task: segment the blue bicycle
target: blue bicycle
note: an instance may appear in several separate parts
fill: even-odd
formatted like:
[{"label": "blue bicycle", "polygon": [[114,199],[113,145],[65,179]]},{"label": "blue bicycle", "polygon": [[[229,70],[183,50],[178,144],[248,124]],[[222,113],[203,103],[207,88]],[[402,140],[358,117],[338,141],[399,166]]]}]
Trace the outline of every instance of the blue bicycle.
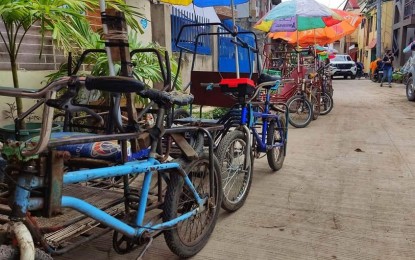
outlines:
[{"label": "blue bicycle", "polygon": [[[250,79],[240,79],[224,80],[219,84],[223,93],[231,94],[238,100],[238,104],[228,113],[234,113],[239,110],[239,122],[235,123],[228,128],[224,130],[224,134],[216,150],[216,154],[221,165],[221,169],[223,196],[222,207],[228,211],[235,211],[243,205],[248,195],[252,181],[253,166],[254,158],[260,158],[261,153],[266,153],[269,166],[275,172],[282,168],[286,153],[287,137],[287,109],[283,109],[270,102],[270,96],[272,92],[277,90],[281,81],[279,78],[263,74],[257,79],[258,86]],[[252,101],[258,97],[260,92],[265,90],[265,101]]]},{"label": "blue bicycle", "polygon": [[[248,195],[252,180],[254,158],[259,158],[262,153],[266,153],[270,167],[273,171],[277,171],[282,167],[286,153],[287,129],[287,109],[284,109],[285,104],[271,104],[269,95],[278,88],[279,79],[263,74],[259,76],[253,71],[261,72],[259,52],[257,46],[257,35],[251,31],[239,31],[235,33],[222,24],[209,24],[190,24],[182,26],[176,41],[176,47],[180,48],[179,69],[184,52],[193,53],[191,79],[188,86],[195,98],[194,105],[200,105],[200,117],[202,117],[202,107],[207,106],[232,108],[218,120],[191,117],[174,120],[180,124],[184,124],[208,126],[213,123],[223,125],[224,129],[216,132],[214,137],[216,146],[215,153],[219,160],[223,191],[222,208],[230,212],[235,211],[242,207]],[[234,44],[238,46],[238,52],[247,52],[249,71],[240,75],[239,79],[237,74],[231,73],[200,71],[194,71],[199,39],[208,36],[222,36],[224,44]],[[181,36],[186,29],[202,26],[219,26],[218,30],[214,32],[204,32],[196,35],[194,49],[181,44]],[[253,101],[263,89],[267,97],[265,101]],[[193,142],[198,144],[199,151],[203,150],[203,137],[202,141]],[[190,117],[194,114],[190,106]],[[254,61],[252,55],[253,52],[257,57]],[[248,35],[251,40],[246,41]]]},{"label": "blue bicycle", "polygon": [[[65,228],[70,224],[40,227],[33,216],[52,219],[56,216],[66,212],[63,208],[71,208],[94,220],[100,224],[114,230],[113,243],[118,253],[127,253],[139,246],[143,248],[140,255],[144,254],[155,236],[164,233],[166,242],[170,249],[180,257],[191,257],[201,250],[207,242],[215,226],[222,198],[222,190],[218,165],[213,153],[213,143],[209,145],[209,155],[202,155],[190,161],[186,158],[160,163],[164,156],[159,155],[159,147],[162,137],[192,131],[203,131],[208,139],[213,140],[207,130],[193,127],[164,128],[165,113],[173,105],[187,105],[194,99],[191,95],[145,88],[142,82],[126,77],[78,77],[74,76],[60,79],[37,91],[32,91],[20,89],[0,88],[0,95],[44,100],[46,104],[61,104],[62,100],[54,98],[56,91],[63,89],[75,94],[81,85],[90,90],[97,90],[121,93],[136,93],[155,102],[159,106],[155,125],[148,129],[115,134],[99,135],[81,135],[58,139],[50,139],[53,114],[53,109],[45,104],[43,114],[43,126],[38,140],[25,143],[14,141],[7,141],[2,151],[8,162],[5,175],[9,189],[7,198],[2,199],[2,203],[8,200],[10,209],[1,209],[0,213],[9,217],[1,233],[0,259],[13,259],[20,255],[20,259],[50,259],[50,254],[60,254],[67,252],[48,243],[44,235]],[[123,198],[126,206],[121,214],[109,214],[108,207],[104,208],[90,204],[83,198],[65,194],[65,187],[104,178],[120,177],[124,178],[132,175],[144,175],[141,188],[136,187],[137,193],[134,201],[127,196]],[[103,143],[117,139],[119,146],[116,150],[120,161],[114,166],[66,171],[65,163],[74,155],[62,148],[75,144]],[[149,193],[152,181],[156,176],[159,183],[163,181],[168,185],[166,190],[159,189],[159,198],[165,198],[156,203],[151,202]],[[148,143],[135,152],[129,152],[128,140],[139,140],[138,145]],[[129,194],[131,188],[127,182],[124,193]],[[162,213],[146,214],[153,210],[158,210]],[[35,245],[44,250],[35,249]],[[89,163],[95,159],[89,158]]]}]

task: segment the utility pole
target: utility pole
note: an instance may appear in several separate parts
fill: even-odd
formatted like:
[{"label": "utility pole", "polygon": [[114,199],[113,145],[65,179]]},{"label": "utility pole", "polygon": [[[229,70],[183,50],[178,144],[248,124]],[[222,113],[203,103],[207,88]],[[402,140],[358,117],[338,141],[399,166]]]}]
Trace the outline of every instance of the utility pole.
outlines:
[{"label": "utility pole", "polygon": [[382,0],[377,0],[377,5],[376,9],[377,17],[377,27],[376,46],[376,56],[381,58],[382,52],[382,45],[381,41],[382,33],[382,27],[381,23],[382,19]]}]

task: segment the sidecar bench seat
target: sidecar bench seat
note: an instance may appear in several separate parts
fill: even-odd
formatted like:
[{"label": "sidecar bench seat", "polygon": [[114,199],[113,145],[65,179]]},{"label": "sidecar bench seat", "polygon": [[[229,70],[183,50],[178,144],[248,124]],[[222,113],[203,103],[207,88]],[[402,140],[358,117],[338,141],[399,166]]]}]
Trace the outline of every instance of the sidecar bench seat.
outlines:
[{"label": "sidecar bench seat", "polygon": [[[55,149],[62,151],[69,151],[72,157],[79,158],[88,158],[106,160],[117,162],[121,161],[121,147],[116,140],[112,141],[103,141],[87,143],[79,144],[72,144],[60,146]],[[90,133],[70,132],[55,132],[51,134],[51,140],[60,140],[69,138],[85,136],[94,135]],[[148,156],[148,154],[143,150],[140,156],[136,155],[134,159],[140,159]],[[26,141],[26,143],[37,142],[39,137],[35,137]],[[128,155],[131,159],[131,151],[129,146],[128,148]]]}]

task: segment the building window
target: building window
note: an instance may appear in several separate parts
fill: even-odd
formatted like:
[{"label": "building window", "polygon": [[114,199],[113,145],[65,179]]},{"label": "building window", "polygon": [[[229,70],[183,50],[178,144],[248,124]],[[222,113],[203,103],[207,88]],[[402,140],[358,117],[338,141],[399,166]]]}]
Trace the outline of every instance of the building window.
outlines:
[{"label": "building window", "polygon": [[370,32],[372,32],[373,28],[373,16],[369,17],[368,23],[369,31]]}]

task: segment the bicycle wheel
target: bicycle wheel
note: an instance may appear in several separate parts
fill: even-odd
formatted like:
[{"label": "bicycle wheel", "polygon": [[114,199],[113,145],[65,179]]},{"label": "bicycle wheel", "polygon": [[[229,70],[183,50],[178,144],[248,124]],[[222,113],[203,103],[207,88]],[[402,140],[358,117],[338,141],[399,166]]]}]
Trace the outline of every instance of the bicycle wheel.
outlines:
[{"label": "bicycle wheel", "polygon": [[232,213],[242,207],[248,195],[252,181],[253,161],[253,156],[249,158],[250,163],[247,167],[245,163],[247,144],[244,132],[236,130],[226,134],[219,144],[217,150],[216,154],[220,165],[221,171],[222,187],[223,191],[222,208]]},{"label": "bicycle wheel", "polygon": [[[203,153],[204,138],[204,134],[200,131],[190,131],[192,132],[188,132],[184,133],[185,137],[189,144],[196,152],[199,155]],[[178,119],[189,118],[190,114],[186,109],[182,108],[178,108],[174,110],[173,119],[174,120]],[[174,146],[173,147],[173,151],[171,154],[172,158],[177,158],[180,156],[181,152],[180,153],[178,147]]]},{"label": "bicycle wheel", "polygon": [[334,102],[332,96],[331,97],[328,93],[324,93],[321,95],[320,110],[320,115],[326,115],[331,112],[332,109],[334,105]]},{"label": "bicycle wheel", "polygon": [[287,101],[289,121],[289,123],[293,126],[297,128],[303,128],[307,126],[311,121],[313,116],[313,112],[312,105],[304,96],[297,95],[292,97]]},{"label": "bicycle wheel", "polygon": [[174,110],[173,119],[179,119],[186,118],[190,117],[190,113],[185,109],[181,108],[178,108]]},{"label": "bicycle wheel", "polygon": [[[183,160],[179,160],[181,163],[185,163],[184,168],[195,188],[201,197],[209,197],[205,206],[205,210],[200,212],[196,215],[178,223],[175,228],[169,229],[164,231],[165,240],[171,251],[180,257],[187,258],[197,254],[206,244],[216,224],[219,211],[219,206],[221,202],[222,190],[219,173],[220,169],[216,157],[214,161],[213,184],[213,193],[210,195],[209,168],[209,160],[207,155],[203,155],[198,159],[188,163]],[[184,184],[184,179],[177,173],[173,172],[170,176],[170,182],[168,186],[164,203],[164,208],[162,218],[164,222],[169,221],[189,212],[198,207],[197,201],[195,200],[189,187]]]},{"label": "bicycle wheel", "polygon": [[316,120],[320,114],[320,103],[317,97],[318,96],[319,96],[316,89],[315,89],[313,90],[312,91],[311,98],[311,102],[313,106],[313,120]]},{"label": "bicycle wheel", "polygon": [[279,170],[282,168],[285,157],[286,141],[287,131],[285,119],[283,116],[278,118],[280,124],[279,128],[275,120],[271,121],[268,126],[267,133],[267,146],[272,146],[276,143],[280,143],[285,141],[284,145],[279,147],[274,147],[267,151],[267,157],[268,163],[270,167],[274,172]]}]

